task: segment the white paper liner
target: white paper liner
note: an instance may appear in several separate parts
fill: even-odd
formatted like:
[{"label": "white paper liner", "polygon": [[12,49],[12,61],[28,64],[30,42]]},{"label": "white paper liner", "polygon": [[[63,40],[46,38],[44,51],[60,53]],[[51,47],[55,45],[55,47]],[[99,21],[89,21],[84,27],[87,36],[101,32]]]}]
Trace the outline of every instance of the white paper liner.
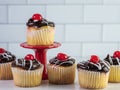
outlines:
[{"label": "white paper liner", "polygon": [[45,27],[40,28],[40,30],[32,30],[27,33],[27,43],[30,45],[48,45],[53,44],[54,40],[54,32],[55,32],[53,27],[47,26],[43,26]]},{"label": "white paper liner", "polygon": [[60,66],[56,66],[48,64],[47,66],[48,74],[48,78],[50,83],[57,84],[69,84],[74,83],[75,75],[75,70],[76,72],[75,68],[76,70],[76,65],[75,64],[71,66],[66,67]]},{"label": "white paper liner", "polygon": [[24,70],[19,68],[13,67],[12,66],[13,77],[15,85],[22,87],[30,87],[39,86],[41,84],[43,69],[43,64],[42,67],[38,68],[40,69],[32,70]]},{"label": "white paper liner", "polygon": [[106,87],[108,83],[109,73],[110,72],[104,73],[100,72],[90,71],[86,70],[78,69],[78,75],[79,83],[82,88],[95,89],[101,89]]},{"label": "white paper liner", "polygon": [[0,64],[0,80],[9,80],[13,79],[11,68],[11,62],[7,63],[4,63]]},{"label": "white paper liner", "polygon": [[120,83],[120,66],[118,65],[111,65],[110,68],[109,81],[110,82],[116,83]]}]

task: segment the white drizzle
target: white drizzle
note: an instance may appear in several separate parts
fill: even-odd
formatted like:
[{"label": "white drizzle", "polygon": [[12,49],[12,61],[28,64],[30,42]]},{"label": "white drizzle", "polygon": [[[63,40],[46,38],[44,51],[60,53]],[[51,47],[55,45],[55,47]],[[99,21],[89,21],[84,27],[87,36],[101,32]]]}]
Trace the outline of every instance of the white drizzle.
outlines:
[{"label": "white drizzle", "polygon": [[25,61],[26,60],[22,59],[22,66],[25,66]]},{"label": "white drizzle", "polygon": [[30,59],[29,62],[30,60],[30,64],[29,71],[32,67],[33,63]]},{"label": "white drizzle", "polygon": [[48,21],[43,20],[42,22],[47,24],[48,26]]},{"label": "white drizzle", "polygon": [[8,58],[12,58],[12,56],[7,54],[8,53],[2,53],[4,54],[0,54],[4,57],[2,58],[7,58],[8,62],[10,59]]},{"label": "white drizzle", "polygon": [[57,66],[60,66],[56,64],[60,61],[58,61],[56,60],[55,64],[51,67],[54,68]]},{"label": "white drizzle", "polygon": [[109,63],[105,61],[101,61],[101,63],[102,63],[109,69],[110,69],[110,65],[108,65]]},{"label": "white drizzle", "polygon": [[111,57],[110,56],[108,57],[111,64],[113,65],[113,62]]},{"label": "white drizzle", "polygon": [[58,65],[66,64],[64,63],[69,63],[73,64],[73,62],[71,61],[66,61],[61,63]]},{"label": "white drizzle", "polygon": [[[108,60],[109,60],[111,65],[113,65],[113,61],[111,56],[109,54]],[[116,57],[115,59],[117,60],[118,65],[120,65],[119,58]]]},{"label": "white drizzle", "polygon": [[[26,60],[22,58],[23,59],[16,59],[16,65],[20,66],[25,67],[26,63]],[[30,64],[30,66],[28,70],[32,70],[31,69],[33,65],[33,61],[31,60],[29,60]],[[22,61],[21,64],[17,61],[20,60]],[[36,61],[41,65],[41,64],[37,59]]]},{"label": "white drizzle", "polygon": [[120,65],[119,60],[117,57],[116,59],[118,63],[118,65]]},{"label": "white drizzle", "polygon": [[[106,62],[101,60],[100,63],[98,63],[96,64],[88,61],[86,61],[88,63],[92,64],[92,65],[96,66],[98,68],[98,70],[102,70],[103,67],[102,66],[100,63],[103,63],[107,68],[110,69],[109,65],[110,66],[109,63],[107,61]],[[85,65],[85,61],[82,62],[79,62],[81,68],[86,68],[86,66],[84,66]],[[87,68],[90,69],[89,66]],[[106,62],[107,62],[107,63]]]}]

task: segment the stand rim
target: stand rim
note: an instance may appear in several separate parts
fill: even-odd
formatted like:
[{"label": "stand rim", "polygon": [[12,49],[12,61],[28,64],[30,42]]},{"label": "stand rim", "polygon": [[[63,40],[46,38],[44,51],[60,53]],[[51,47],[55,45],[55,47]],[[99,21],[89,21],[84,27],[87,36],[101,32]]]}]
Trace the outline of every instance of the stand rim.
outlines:
[{"label": "stand rim", "polygon": [[28,45],[27,42],[24,42],[20,44],[21,47],[31,49],[47,49],[56,48],[61,46],[61,43],[57,42],[53,42],[55,43],[51,45]]}]

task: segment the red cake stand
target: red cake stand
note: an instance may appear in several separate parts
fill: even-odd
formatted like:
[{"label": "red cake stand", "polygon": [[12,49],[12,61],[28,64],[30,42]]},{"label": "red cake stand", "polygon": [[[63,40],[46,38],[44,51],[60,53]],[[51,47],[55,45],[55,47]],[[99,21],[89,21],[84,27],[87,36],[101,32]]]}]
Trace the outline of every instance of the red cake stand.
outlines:
[{"label": "red cake stand", "polygon": [[25,42],[19,45],[24,48],[33,49],[35,51],[35,55],[36,59],[40,61],[44,66],[43,77],[42,75],[42,80],[47,80],[48,78],[46,66],[47,62],[46,58],[46,54],[48,49],[56,48],[62,45],[58,42],[54,42],[54,44],[46,46],[48,45],[45,46],[43,45],[29,45]]}]

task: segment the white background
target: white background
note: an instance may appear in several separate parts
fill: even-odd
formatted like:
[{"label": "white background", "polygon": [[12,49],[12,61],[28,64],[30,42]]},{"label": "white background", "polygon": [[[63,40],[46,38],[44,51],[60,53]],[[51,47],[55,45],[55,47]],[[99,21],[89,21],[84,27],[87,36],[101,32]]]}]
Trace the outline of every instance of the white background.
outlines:
[{"label": "white background", "polygon": [[33,13],[41,13],[43,16],[45,18],[56,23],[56,30],[55,41],[61,42],[62,46],[61,47],[57,49],[49,50],[48,54],[48,58],[51,57],[55,56],[58,52],[62,52],[66,53],[71,56],[75,57],[77,61],[83,60],[81,59],[84,58],[89,58],[91,54],[96,54],[102,58],[103,58],[109,53],[112,55],[113,52],[120,49],[120,0],[0,0],[0,47],[2,47],[14,53],[16,56],[21,57],[25,56],[25,54],[29,53],[33,53],[33,51],[32,50],[24,49],[19,46],[19,44],[25,41],[26,41],[26,25],[27,20],[31,17]]}]

